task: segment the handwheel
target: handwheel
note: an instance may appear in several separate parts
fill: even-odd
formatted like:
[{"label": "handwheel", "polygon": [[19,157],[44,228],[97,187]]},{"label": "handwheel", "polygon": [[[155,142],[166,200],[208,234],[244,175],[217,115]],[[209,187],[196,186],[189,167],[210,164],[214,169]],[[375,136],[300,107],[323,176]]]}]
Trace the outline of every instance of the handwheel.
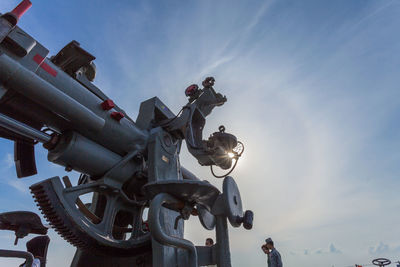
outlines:
[{"label": "handwheel", "polygon": [[227,214],[226,214],[230,223],[233,227],[238,227],[242,224],[240,223],[242,222],[237,219],[243,217],[243,211],[241,198],[240,193],[238,187],[236,183],[232,177],[229,176],[224,179],[223,184],[223,195]]},{"label": "handwheel", "polygon": [[374,259],[372,262],[374,265],[382,267],[387,265],[391,264],[391,261],[389,259],[383,258],[376,258],[378,259]]}]

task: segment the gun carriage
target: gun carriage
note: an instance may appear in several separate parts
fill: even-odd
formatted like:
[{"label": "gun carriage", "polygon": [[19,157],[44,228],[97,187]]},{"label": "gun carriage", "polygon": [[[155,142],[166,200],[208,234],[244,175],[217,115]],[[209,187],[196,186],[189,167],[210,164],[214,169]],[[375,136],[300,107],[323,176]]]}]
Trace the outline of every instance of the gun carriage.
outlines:
[{"label": "gun carriage", "polygon": [[[214,90],[215,78],[209,77],[202,82],[202,87],[193,84],[184,91],[189,101],[176,116],[157,96],[141,103],[138,117],[134,120],[98,88],[93,84],[96,74],[95,57],[83,49],[78,42],[72,41],[54,56],[49,56],[49,50],[16,25],[18,20],[31,5],[28,0],[24,0],[17,8],[0,16],[0,136],[13,141],[17,176],[22,178],[37,174],[34,147],[40,142],[48,151],[48,161],[65,167],[67,171],[75,170],[81,174],[77,184],[73,186],[68,177],[54,177],[32,185],[30,189],[39,208],[50,225],[66,240],[78,249],[71,266],[194,266],[210,264],[221,266],[231,266],[227,222],[236,228],[243,224],[246,229],[252,229],[253,215],[251,211],[243,211],[239,190],[232,177],[224,175],[223,192],[208,182],[201,180],[179,164],[179,153],[184,139],[189,151],[202,166],[217,166],[231,173],[243,151],[243,144],[222,126],[207,139],[203,140],[203,131],[206,119],[215,107],[222,106],[228,99]],[[183,238],[183,220],[187,220],[192,215],[198,216],[203,227],[209,230],[216,229],[217,242],[212,248],[197,246]],[[90,194],[92,198],[87,204],[82,201],[82,196]],[[143,221],[143,210],[149,208],[148,221]]]}]

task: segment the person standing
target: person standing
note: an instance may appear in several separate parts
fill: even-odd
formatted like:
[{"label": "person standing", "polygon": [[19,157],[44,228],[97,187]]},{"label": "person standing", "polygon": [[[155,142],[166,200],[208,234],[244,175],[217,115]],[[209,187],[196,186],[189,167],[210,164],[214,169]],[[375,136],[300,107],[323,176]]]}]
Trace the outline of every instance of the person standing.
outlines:
[{"label": "person standing", "polygon": [[265,255],[266,253],[267,257],[267,266],[270,267],[271,267],[271,264],[269,256],[270,252],[269,249],[268,249],[266,244],[263,244],[261,247],[261,248]]},{"label": "person standing", "polygon": [[263,252],[266,254],[267,254],[268,260],[267,258],[268,266],[269,267],[283,267],[283,266],[280,253],[278,252],[274,246],[274,243],[271,238],[268,238],[264,241],[266,242],[262,247]]},{"label": "person standing", "polygon": [[[205,242],[205,246],[208,247],[212,247],[214,244],[214,240],[211,238],[207,238]],[[205,267],[216,267],[216,265],[208,265]]]},{"label": "person standing", "polygon": [[214,245],[214,242],[212,238],[207,238],[205,242],[205,246],[210,247]]}]

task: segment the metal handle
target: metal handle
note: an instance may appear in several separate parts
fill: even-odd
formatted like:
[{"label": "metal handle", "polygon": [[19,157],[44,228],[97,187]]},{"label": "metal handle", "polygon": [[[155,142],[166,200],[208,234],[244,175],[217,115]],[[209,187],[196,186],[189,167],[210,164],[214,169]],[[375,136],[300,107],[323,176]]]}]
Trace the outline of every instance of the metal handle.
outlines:
[{"label": "metal handle", "polygon": [[165,233],[160,223],[160,212],[162,205],[166,203],[170,204],[181,203],[177,199],[168,194],[164,193],[160,193],[154,197],[152,201],[149,209],[148,218],[149,228],[153,238],[158,242],[163,245],[176,247],[188,250],[189,252],[189,267],[197,267],[197,252],[195,247],[193,243],[185,239],[170,236]]},{"label": "metal handle", "polygon": [[28,252],[22,251],[6,250],[0,249],[0,257],[5,257],[18,258],[22,258],[26,260],[25,266],[26,265],[27,267],[31,267],[33,263],[34,258],[32,254]]}]

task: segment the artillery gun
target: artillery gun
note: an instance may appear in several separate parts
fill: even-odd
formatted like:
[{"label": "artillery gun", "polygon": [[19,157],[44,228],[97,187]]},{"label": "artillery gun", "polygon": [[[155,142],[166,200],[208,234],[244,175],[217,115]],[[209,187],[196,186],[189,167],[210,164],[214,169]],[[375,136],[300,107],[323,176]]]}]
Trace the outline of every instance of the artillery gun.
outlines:
[{"label": "artillery gun", "polygon": [[[54,56],[48,57],[49,50],[16,25],[18,20],[31,5],[30,0],[25,0],[11,12],[1,15],[0,20],[0,136],[14,141],[14,154],[17,177],[22,178],[36,174],[34,147],[40,142],[48,151],[48,161],[65,167],[67,171],[75,170],[81,174],[77,184],[73,186],[68,177],[54,177],[29,186],[40,210],[55,231],[78,249],[70,266],[195,266],[212,264],[231,267],[227,220],[234,227],[252,228],[253,215],[252,211],[243,212],[239,189],[232,177],[224,175],[222,192],[208,182],[201,180],[179,164],[179,153],[184,139],[190,152],[202,166],[217,166],[231,173],[242,153],[244,146],[235,136],[225,132],[223,125],[206,140],[202,140],[205,121],[214,108],[222,105],[228,100],[214,89],[215,78],[209,77],[202,82],[202,88],[194,84],[186,88],[188,102],[176,116],[157,96],[141,103],[138,118],[134,120],[92,83],[96,77],[95,57],[83,49],[78,42],[72,41]],[[212,247],[195,246],[192,242],[183,238],[183,220],[187,220],[192,214],[198,216],[203,227],[208,230],[216,229],[216,244]],[[143,211],[148,207],[148,221],[143,221]],[[91,195],[91,199],[87,204],[82,200],[84,195]]]}]

